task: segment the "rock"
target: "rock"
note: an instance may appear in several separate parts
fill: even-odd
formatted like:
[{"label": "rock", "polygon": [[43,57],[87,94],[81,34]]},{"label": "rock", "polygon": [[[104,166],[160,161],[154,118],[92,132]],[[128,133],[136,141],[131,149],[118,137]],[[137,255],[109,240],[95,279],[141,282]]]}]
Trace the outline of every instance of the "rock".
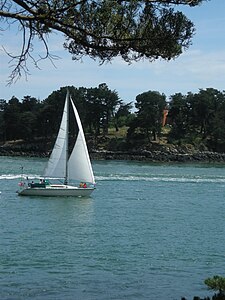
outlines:
[{"label": "rock", "polygon": [[[190,144],[180,146],[169,144],[165,144],[161,145],[156,143],[152,143],[143,146],[139,149],[134,149],[123,151],[113,151],[101,149],[94,149],[89,144],[89,149],[91,158],[97,160],[134,160],[138,161],[161,162],[225,162],[225,153],[220,153],[208,151],[200,151],[195,149],[193,145],[188,145]],[[31,143],[20,142],[8,142],[1,146],[0,147],[0,156],[16,156],[39,157],[48,157],[51,152],[52,142],[47,144],[42,141],[38,141]]]}]

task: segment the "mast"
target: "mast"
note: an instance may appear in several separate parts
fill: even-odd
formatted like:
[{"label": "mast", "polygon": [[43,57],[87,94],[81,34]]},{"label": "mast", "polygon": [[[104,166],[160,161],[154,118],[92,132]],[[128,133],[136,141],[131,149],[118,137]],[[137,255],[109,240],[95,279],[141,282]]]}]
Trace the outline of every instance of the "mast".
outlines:
[{"label": "mast", "polygon": [[66,157],[65,171],[65,175],[64,184],[67,185],[68,183],[68,165],[69,149],[69,136],[68,138],[69,134],[69,91],[67,88],[66,102],[67,100],[66,109],[66,113],[67,111],[66,118],[66,155],[65,159]]}]

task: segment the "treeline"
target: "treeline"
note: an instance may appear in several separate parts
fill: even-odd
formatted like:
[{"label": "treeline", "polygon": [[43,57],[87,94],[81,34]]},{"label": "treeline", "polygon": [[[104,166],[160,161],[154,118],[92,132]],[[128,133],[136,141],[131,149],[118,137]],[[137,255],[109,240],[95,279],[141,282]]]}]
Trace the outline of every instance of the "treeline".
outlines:
[{"label": "treeline", "polygon": [[[114,127],[116,131],[125,126],[127,130],[126,138],[121,141],[115,141],[114,150],[126,150],[150,143],[159,139],[163,133],[169,143],[176,144],[188,143],[205,150],[220,152],[225,152],[225,93],[212,88],[201,90],[197,93],[189,93],[185,95],[178,93],[169,97],[169,101],[166,101],[166,95],[155,91],[150,91],[137,95],[134,105],[136,110],[132,113],[133,103],[124,103],[119,97],[118,93],[114,90],[110,90],[107,85],[104,83],[95,88],[87,88],[64,87],[59,90],[54,92],[42,101],[30,96],[26,96],[20,100],[13,96],[8,102],[2,98],[0,101],[0,140],[3,144],[5,141],[22,139],[28,142],[32,141],[37,138],[50,138],[55,136],[58,130],[60,122],[67,89],[68,88],[81,117],[85,132],[95,139],[100,136],[107,136],[109,129]],[[73,136],[77,133],[73,130],[69,133]]]},{"label": "treeline", "polygon": [[[102,133],[107,134],[110,126],[114,125],[117,129],[126,123],[121,124],[124,115],[127,120],[132,107],[131,103],[125,104],[120,100],[117,92],[109,90],[106,84],[101,84],[96,88],[76,88],[72,86],[60,88],[60,90],[52,92],[46,99],[42,101],[30,96],[25,96],[21,101],[15,97],[12,97],[8,102],[2,98],[0,101],[0,140],[2,141],[23,139],[27,141],[31,141],[37,137],[51,137],[57,134],[60,123],[66,95],[68,88],[75,103],[80,115],[85,131],[96,136],[100,135]],[[69,134],[74,135],[73,130]]]},{"label": "treeline", "polygon": [[130,123],[128,131],[128,139],[133,140],[148,139],[148,141],[153,139],[155,140],[162,135],[162,125],[164,125],[164,117],[167,113],[166,123],[169,128],[167,132],[167,142],[170,143],[179,145],[184,144],[192,144],[198,149],[214,151],[215,152],[225,152],[225,91],[222,92],[212,88],[208,88],[204,90],[200,89],[198,93],[193,93],[189,92],[186,96],[179,93],[172,95],[167,103],[165,95],[154,91],[148,91],[137,96],[135,106],[137,110],[135,117]]}]

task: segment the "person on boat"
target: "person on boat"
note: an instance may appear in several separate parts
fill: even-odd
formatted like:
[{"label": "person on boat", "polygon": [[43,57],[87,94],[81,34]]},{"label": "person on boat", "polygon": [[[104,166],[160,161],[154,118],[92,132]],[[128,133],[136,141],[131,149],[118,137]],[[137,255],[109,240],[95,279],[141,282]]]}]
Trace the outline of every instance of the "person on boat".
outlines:
[{"label": "person on boat", "polygon": [[82,181],[79,185],[80,188],[87,188],[87,184],[83,182]]}]

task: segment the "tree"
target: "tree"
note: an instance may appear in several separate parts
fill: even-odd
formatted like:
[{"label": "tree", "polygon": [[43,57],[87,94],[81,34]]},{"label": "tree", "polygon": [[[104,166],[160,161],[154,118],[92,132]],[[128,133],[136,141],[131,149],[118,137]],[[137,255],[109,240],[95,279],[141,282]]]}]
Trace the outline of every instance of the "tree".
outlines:
[{"label": "tree", "polygon": [[64,104],[65,99],[67,91],[67,87],[63,87],[65,88],[60,88],[60,90],[54,91],[43,101],[42,114],[42,123],[48,126],[48,134],[49,136],[57,134],[60,124],[61,121]]},{"label": "tree", "polygon": [[[88,128],[90,133],[94,132],[96,136],[100,133],[100,129],[104,128],[103,129],[104,133],[107,133],[111,120],[115,114],[117,108],[122,102],[119,98],[117,92],[109,89],[105,83],[101,83],[98,87],[94,88],[86,88],[82,87],[78,88],[78,89],[72,86],[59,88],[61,90],[55,91],[44,100],[43,103],[41,116],[40,116],[42,124],[48,124],[49,129],[51,134],[56,134],[59,126],[65,98],[67,90],[68,88],[72,98],[74,100],[80,116],[82,120],[83,128]],[[71,129],[70,134],[72,136],[76,134],[76,130]],[[73,128],[75,126],[70,126]]]},{"label": "tree", "polygon": [[220,152],[224,152],[225,150],[225,134],[224,136],[225,128],[225,91],[221,92],[217,90],[213,89],[206,89],[206,92],[208,92],[208,96],[211,98],[211,106],[210,104],[211,112],[211,116],[214,116],[209,119],[208,132],[209,134],[207,143],[210,148],[214,151]]},{"label": "tree", "polygon": [[137,96],[136,99],[135,107],[137,108],[137,118],[134,122],[136,125],[133,129],[138,126],[139,129],[144,133],[150,143],[151,137],[153,137],[153,141],[157,139],[157,135],[160,135],[162,126],[163,112],[164,109],[166,105],[166,97],[165,95],[155,91],[148,91]]},{"label": "tree", "polygon": [[132,108],[132,102],[126,103],[128,104],[121,103],[114,116],[114,122],[116,131],[117,131],[120,129],[118,128],[128,124],[130,120],[131,113],[130,111]]},{"label": "tree", "polygon": [[168,118],[169,122],[172,127],[170,132],[169,135],[169,140],[173,142],[174,140],[178,140],[179,141],[183,139],[185,139],[184,138],[188,132],[189,125],[188,121],[189,117],[189,108],[187,104],[187,97],[183,95],[180,93],[176,93],[170,97],[170,100]]},{"label": "tree", "polygon": [[39,113],[41,106],[40,101],[33,97],[29,96],[25,96],[22,100],[21,109],[20,123],[21,129],[21,135],[19,136],[25,140],[29,141],[36,137],[38,132],[40,128],[41,123],[39,122],[38,121]]},{"label": "tree", "polygon": [[220,276],[216,275],[216,276],[211,277],[213,278],[208,278],[205,280],[205,284],[207,285],[209,289],[211,289],[215,291],[219,291],[219,294],[224,294],[225,296],[225,277]]},{"label": "tree", "polygon": [[6,140],[8,140],[17,139],[21,137],[21,104],[17,98],[16,97],[12,97],[10,101],[6,104],[3,116],[5,127],[5,136]]},{"label": "tree", "polygon": [[194,127],[195,131],[199,133],[203,139],[210,133],[210,129],[212,120],[214,118],[215,110],[216,106],[215,105],[216,94],[214,89],[208,89],[204,90],[200,89],[199,93],[195,94],[191,94],[191,95],[188,99],[190,107],[190,121]]},{"label": "tree", "polygon": [[91,132],[94,130],[96,136],[100,134],[100,130],[102,127],[104,135],[105,133],[107,135],[111,119],[114,117],[117,107],[122,103],[118,96],[118,93],[115,91],[111,91],[105,83],[101,83],[97,88],[93,88],[87,89],[85,96],[86,106],[86,117],[88,125]]},{"label": "tree", "polygon": [[108,134],[109,124],[112,118],[115,116],[116,108],[122,103],[120,99],[119,98],[118,94],[115,90],[113,91],[109,90],[106,84],[105,83],[101,83],[103,84],[100,84],[98,90],[99,88],[100,97],[102,102],[103,108],[103,114],[102,118],[103,132],[104,134]]},{"label": "tree", "polygon": [[224,129],[225,124],[224,113],[224,103],[225,99],[223,93],[215,89],[211,88],[204,89],[206,90],[201,89],[195,94],[189,93],[187,97],[187,104],[189,108],[189,131],[194,139],[198,140],[216,151],[220,149],[224,148],[223,143],[225,146]]},{"label": "tree", "polygon": [[186,95],[183,95],[179,93],[171,96],[170,107],[168,117],[171,126],[171,130],[169,134],[169,141],[172,142],[178,141],[179,142],[184,141],[198,145],[204,145],[214,151],[223,152],[225,149],[225,138],[224,134],[225,128],[225,93],[212,88],[208,88],[204,90],[202,88],[199,92],[194,94],[190,92]]},{"label": "tree", "polygon": [[[19,54],[12,54],[6,51],[10,57],[14,60],[15,64],[10,77],[11,82],[23,73],[28,74],[27,64],[27,60],[30,59],[37,65],[39,60],[45,58],[53,58],[50,53],[47,39],[48,35],[54,32],[59,32],[65,35],[65,40],[64,47],[71,53],[74,60],[79,60],[85,55],[98,60],[102,63],[106,61],[110,61],[115,57],[119,56],[125,61],[129,63],[145,58],[151,61],[160,58],[168,60],[176,57],[180,55],[182,51],[190,46],[192,37],[194,32],[194,24],[181,12],[176,10],[177,5],[182,5],[197,6],[206,0],[115,0],[65,0],[61,1],[55,0],[5,0],[0,2],[0,18],[2,25],[1,30],[6,31],[16,24],[21,35],[22,41],[22,46]],[[46,50],[46,56],[36,59],[33,52],[34,40],[39,39],[43,44]]]},{"label": "tree", "polygon": [[33,97],[29,96],[24,96],[24,98],[22,100],[22,105],[21,107],[22,111],[29,111],[35,113],[36,113],[39,108],[40,104],[40,101]]},{"label": "tree", "polygon": [[20,127],[21,129],[20,134],[20,138],[21,138],[26,141],[30,141],[34,139],[35,136],[36,138],[37,123],[37,119],[35,114],[30,111],[26,111],[22,113],[21,112],[20,121]]},{"label": "tree", "polygon": [[4,99],[0,99],[0,141],[4,141],[5,139],[5,127],[4,116],[4,112],[6,105],[6,101]]}]

